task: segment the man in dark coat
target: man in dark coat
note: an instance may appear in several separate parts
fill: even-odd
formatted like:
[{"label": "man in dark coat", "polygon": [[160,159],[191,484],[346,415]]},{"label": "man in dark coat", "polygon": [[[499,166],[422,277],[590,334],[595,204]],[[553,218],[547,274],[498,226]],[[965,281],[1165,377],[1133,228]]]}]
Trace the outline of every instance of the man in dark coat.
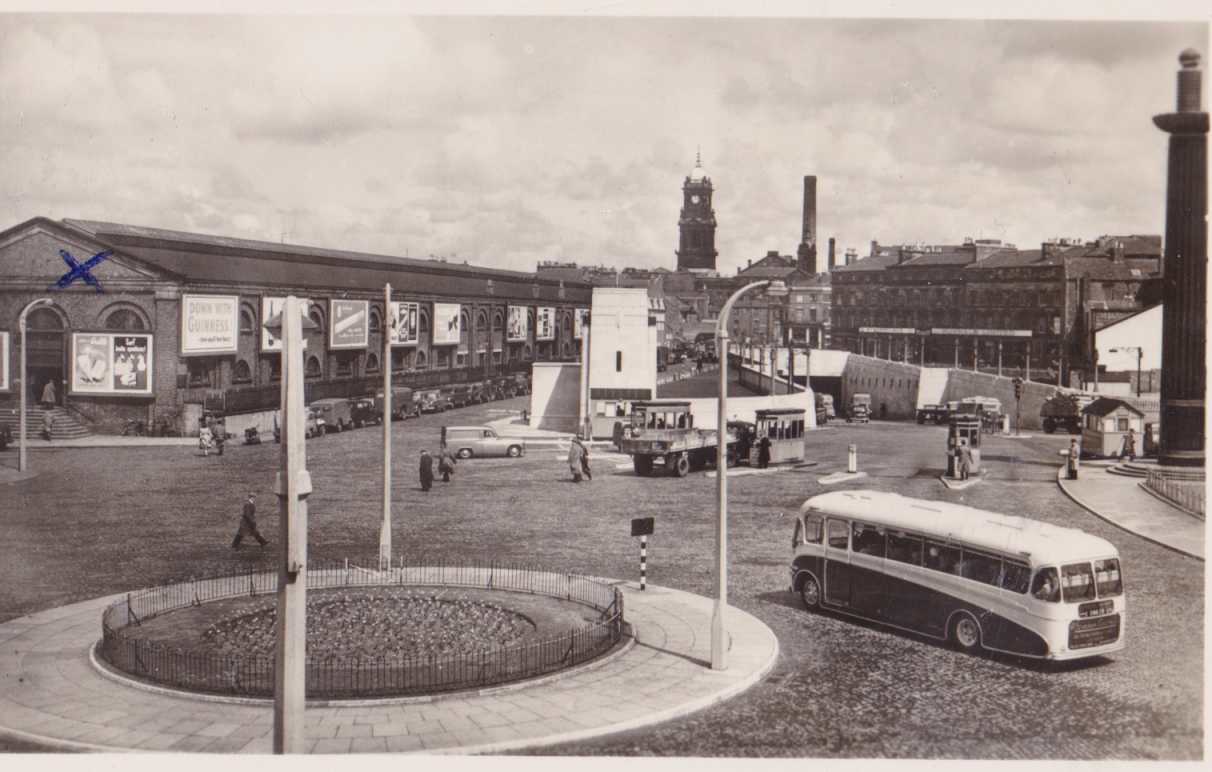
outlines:
[{"label": "man in dark coat", "polygon": [[238,530],[230,547],[234,550],[239,549],[244,536],[249,535],[255,538],[263,549],[267,545],[267,541],[258,530],[255,515],[255,494],[250,492],[244,505]]},{"label": "man in dark coat", "polygon": [[450,476],[454,471],[453,467],[457,462],[444,445],[440,452],[438,462],[438,471],[442,476],[443,482],[450,482]]},{"label": "man in dark coat", "polygon": [[420,465],[419,470],[421,487],[423,491],[429,491],[432,485],[434,477],[433,470],[433,460],[427,450],[421,450]]},{"label": "man in dark coat", "polygon": [[771,456],[771,441],[767,435],[763,435],[759,441],[758,456],[758,464],[759,468],[764,469],[768,468]]}]

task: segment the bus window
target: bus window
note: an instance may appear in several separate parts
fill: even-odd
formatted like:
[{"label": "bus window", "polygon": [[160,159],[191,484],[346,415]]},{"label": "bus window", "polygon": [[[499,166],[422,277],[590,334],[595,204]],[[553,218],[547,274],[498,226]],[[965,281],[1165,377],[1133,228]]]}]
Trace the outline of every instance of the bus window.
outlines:
[{"label": "bus window", "polygon": [[1009,561],[1004,561],[1000,585],[1003,589],[1021,594],[1027,591],[1029,583],[1030,571],[1027,566]]},{"label": "bus window", "polygon": [[922,538],[894,531],[888,534],[887,557],[897,561],[920,566],[922,561],[923,543]]},{"label": "bus window", "polygon": [[928,541],[925,557],[925,567],[946,573],[954,574],[958,573],[960,558],[960,549],[937,542]]},{"label": "bus window", "polygon": [[853,551],[857,553],[884,558],[885,550],[885,537],[884,532],[871,525],[855,522],[853,526]]},{"label": "bus window", "polygon": [[848,544],[849,530],[846,523],[842,521],[829,519],[828,524],[828,546],[832,548],[843,550],[847,549]]},{"label": "bus window", "polygon": [[822,540],[822,534],[823,518],[818,514],[813,514],[809,513],[804,518],[805,527],[804,534],[806,543],[812,543],[819,544]]},{"label": "bus window", "polygon": [[960,574],[966,578],[982,583],[997,586],[1001,567],[1001,558],[969,550],[964,548],[963,552]]},{"label": "bus window", "polygon": [[679,415],[678,419],[677,428],[687,428],[687,415],[683,413]]},{"label": "bus window", "polygon": [[1042,568],[1035,574],[1031,591],[1033,596],[1041,601],[1059,602],[1059,582],[1055,568]]},{"label": "bus window", "polygon": [[1121,595],[1123,591],[1119,562],[1116,558],[1094,561],[1094,568],[1097,591],[1099,598]]},{"label": "bus window", "polygon": [[1063,566],[1061,572],[1061,587],[1063,592],[1064,600],[1068,602],[1091,600],[1095,598],[1095,591],[1093,575],[1089,563],[1077,563]]}]

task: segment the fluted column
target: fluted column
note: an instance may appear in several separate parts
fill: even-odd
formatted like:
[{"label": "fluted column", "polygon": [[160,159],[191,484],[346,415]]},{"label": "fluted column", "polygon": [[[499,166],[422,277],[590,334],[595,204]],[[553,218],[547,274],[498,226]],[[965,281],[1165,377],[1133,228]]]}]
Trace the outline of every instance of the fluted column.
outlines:
[{"label": "fluted column", "polygon": [[1210,116],[1201,110],[1199,54],[1190,48],[1179,56],[1177,112],[1154,116],[1154,124],[1169,135],[1164,268],[1161,398],[1161,447],[1158,461],[1165,466],[1204,466],[1204,446],[1207,235],[1207,136]]}]

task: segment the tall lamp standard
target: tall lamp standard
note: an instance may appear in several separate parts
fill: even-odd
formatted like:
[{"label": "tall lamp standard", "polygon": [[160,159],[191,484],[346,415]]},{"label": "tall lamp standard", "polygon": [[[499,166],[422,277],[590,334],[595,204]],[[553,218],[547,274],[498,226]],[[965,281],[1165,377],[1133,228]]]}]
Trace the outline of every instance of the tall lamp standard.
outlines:
[{"label": "tall lamp standard", "polygon": [[28,389],[26,381],[27,331],[27,326],[26,318],[29,312],[40,305],[50,305],[53,301],[49,298],[39,298],[28,303],[19,313],[18,328],[21,346],[20,363],[20,398],[18,472],[24,472],[27,468],[26,443],[27,405],[27,393]]},{"label": "tall lamp standard", "polygon": [[1137,363],[1136,396],[1141,397],[1141,364],[1143,353],[1143,348],[1138,346],[1126,346],[1108,349],[1110,352],[1114,353],[1135,351],[1137,356]]},{"label": "tall lamp standard", "polygon": [[752,282],[733,293],[722,307],[717,321],[716,338],[716,350],[723,355],[718,376],[719,395],[718,404],[716,477],[717,481],[716,576],[717,585],[711,622],[711,666],[713,670],[726,670],[727,643],[724,617],[727,605],[727,411],[726,403],[728,378],[728,317],[733,306],[740,297],[751,290],[768,286],[767,294],[773,296],[787,295],[787,287],[782,280]]}]

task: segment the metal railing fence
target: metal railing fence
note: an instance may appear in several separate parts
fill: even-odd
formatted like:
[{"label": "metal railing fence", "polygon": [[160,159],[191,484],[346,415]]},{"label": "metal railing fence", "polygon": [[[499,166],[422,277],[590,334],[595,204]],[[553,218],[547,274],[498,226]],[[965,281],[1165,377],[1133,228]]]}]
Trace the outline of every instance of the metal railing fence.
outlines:
[{"label": "metal railing fence", "polygon": [[1149,489],[1180,507],[1204,517],[1206,513],[1205,489],[1202,482],[1185,481],[1168,479],[1156,470],[1151,469],[1147,471],[1145,484]]},{"label": "metal railing fence", "polygon": [[[598,612],[596,621],[539,640],[473,653],[418,657],[392,655],[306,658],[306,695],[311,698],[358,698],[413,695],[485,687],[537,676],[584,662],[605,653],[621,639],[623,630],[623,598],[620,589],[589,577],[520,566],[498,565],[393,565],[386,569],[360,567],[347,562],[309,566],[305,574],[308,590],[350,587],[453,587],[495,590],[553,597],[589,606]],[[160,614],[223,599],[276,593],[277,572],[248,571],[224,576],[189,581],[128,594],[103,612],[100,654],[112,667],[138,678],[188,690],[244,696],[273,697],[275,656],[268,654],[229,655],[171,645],[139,636],[142,623]]]}]

